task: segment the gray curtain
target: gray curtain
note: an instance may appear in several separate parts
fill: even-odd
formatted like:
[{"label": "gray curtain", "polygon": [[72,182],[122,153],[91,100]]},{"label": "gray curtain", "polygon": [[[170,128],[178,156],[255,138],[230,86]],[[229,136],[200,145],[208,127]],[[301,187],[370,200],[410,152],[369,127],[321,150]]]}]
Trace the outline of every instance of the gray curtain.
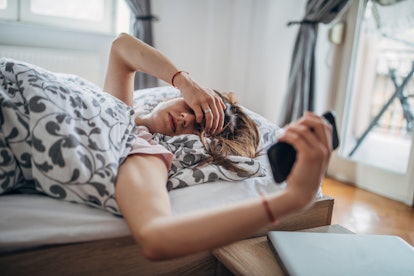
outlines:
[{"label": "gray curtain", "polygon": [[297,36],[292,57],[288,85],[287,93],[282,110],[280,125],[282,126],[295,120],[301,117],[305,111],[314,111],[314,94],[315,60],[315,49],[318,30],[318,23],[330,23],[347,4],[349,0],[308,0],[306,7],[306,13],[302,21],[294,22],[289,22],[288,26],[295,24],[301,24]]},{"label": "gray curtain", "polygon": [[[151,14],[150,0],[125,0],[129,7],[134,17],[132,24],[133,24],[133,35],[143,41],[152,46],[153,46],[153,42],[152,21],[158,19]],[[134,88],[135,90],[140,89],[153,87],[158,86],[158,81],[155,77],[145,74],[141,72],[136,72],[135,77]]]}]

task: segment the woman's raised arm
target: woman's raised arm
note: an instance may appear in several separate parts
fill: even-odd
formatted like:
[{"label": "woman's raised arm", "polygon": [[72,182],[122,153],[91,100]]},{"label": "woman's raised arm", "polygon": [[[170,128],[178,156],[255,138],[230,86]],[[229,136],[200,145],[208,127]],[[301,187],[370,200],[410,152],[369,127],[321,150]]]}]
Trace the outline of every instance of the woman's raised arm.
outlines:
[{"label": "woman's raised arm", "polygon": [[[178,73],[178,68],[164,55],[156,49],[138,39],[124,33],[122,33],[113,41],[110,54],[104,86],[104,90],[117,97],[129,105],[133,105],[134,76],[136,71],[140,71],[156,77],[177,87],[181,92],[188,105],[192,108],[196,116],[197,123],[201,123],[205,116],[205,123],[206,131],[214,133],[222,130],[224,118],[224,111],[225,105],[219,96],[215,94],[212,90],[201,87],[198,83],[191,79],[190,75],[184,72]],[[204,112],[210,108],[211,112]]]}]

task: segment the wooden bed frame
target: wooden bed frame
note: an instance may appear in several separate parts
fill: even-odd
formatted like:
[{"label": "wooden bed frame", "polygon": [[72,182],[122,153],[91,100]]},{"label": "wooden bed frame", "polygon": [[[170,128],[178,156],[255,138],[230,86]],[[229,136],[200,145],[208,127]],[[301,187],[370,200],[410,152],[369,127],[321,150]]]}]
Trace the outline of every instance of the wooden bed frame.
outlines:
[{"label": "wooden bed frame", "polygon": [[[131,237],[122,237],[88,242],[55,246],[51,246],[7,254],[0,254],[0,274],[4,276],[9,275],[122,275],[232,275],[229,271],[217,261],[211,252],[204,252],[168,261],[156,262],[148,261],[142,254],[139,248]],[[322,197],[311,208],[303,212],[295,214],[281,220],[279,225],[259,232],[254,236],[262,236],[269,230],[299,230],[321,226],[330,225],[333,211],[334,200],[329,197]]]}]

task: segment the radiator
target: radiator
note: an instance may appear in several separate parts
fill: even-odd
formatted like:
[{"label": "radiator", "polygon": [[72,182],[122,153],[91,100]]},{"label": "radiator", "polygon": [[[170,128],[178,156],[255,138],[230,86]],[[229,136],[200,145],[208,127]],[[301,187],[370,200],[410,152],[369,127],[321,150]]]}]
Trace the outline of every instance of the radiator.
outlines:
[{"label": "radiator", "polygon": [[101,62],[100,55],[94,52],[80,51],[58,49],[12,46],[8,46],[0,45],[0,57],[6,57],[31,63],[51,71],[63,73],[75,74],[95,83],[99,85],[102,79],[100,75],[101,71]]}]

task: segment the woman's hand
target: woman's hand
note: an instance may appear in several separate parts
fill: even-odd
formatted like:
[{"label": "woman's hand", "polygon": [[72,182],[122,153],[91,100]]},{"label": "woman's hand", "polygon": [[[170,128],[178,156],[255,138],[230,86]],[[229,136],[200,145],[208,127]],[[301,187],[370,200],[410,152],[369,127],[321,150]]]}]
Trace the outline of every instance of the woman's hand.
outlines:
[{"label": "woman's hand", "polygon": [[128,104],[133,106],[134,75],[137,70],[161,79],[169,83],[173,81],[172,84],[180,90],[185,100],[195,113],[197,123],[202,123],[204,118],[205,124],[205,130],[209,133],[215,134],[222,131],[224,120],[224,111],[225,105],[221,99],[214,91],[200,87],[187,73],[181,72],[177,74],[177,67],[165,56],[161,52],[138,39],[123,33],[118,36],[112,44],[110,58],[105,81],[104,89]]},{"label": "woman's hand", "polygon": [[296,160],[290,174],[287,179],[287,191],[297,200],[301,207],[306,207],[314,200],[322,180],[326,171],[332,149],[332,126],[324,119],[309,112],[307,112],[304,117],[286,127],[286,131],[278,140],[291,144],[296,149]]},{"label": "woman's hand", "polygon": [[194,111],[197,123],[202,123],[204,118],[206,132],[213,134],[221,132],[223,127],[224,119],[224,113],[225,105],[221,98],[213,90],[204,88],[200,86],[194,81],[191,78],[187,73],[183,72],[177,75],[174,79],[174,84],[181,92],[186,102],[192,109]]}]

